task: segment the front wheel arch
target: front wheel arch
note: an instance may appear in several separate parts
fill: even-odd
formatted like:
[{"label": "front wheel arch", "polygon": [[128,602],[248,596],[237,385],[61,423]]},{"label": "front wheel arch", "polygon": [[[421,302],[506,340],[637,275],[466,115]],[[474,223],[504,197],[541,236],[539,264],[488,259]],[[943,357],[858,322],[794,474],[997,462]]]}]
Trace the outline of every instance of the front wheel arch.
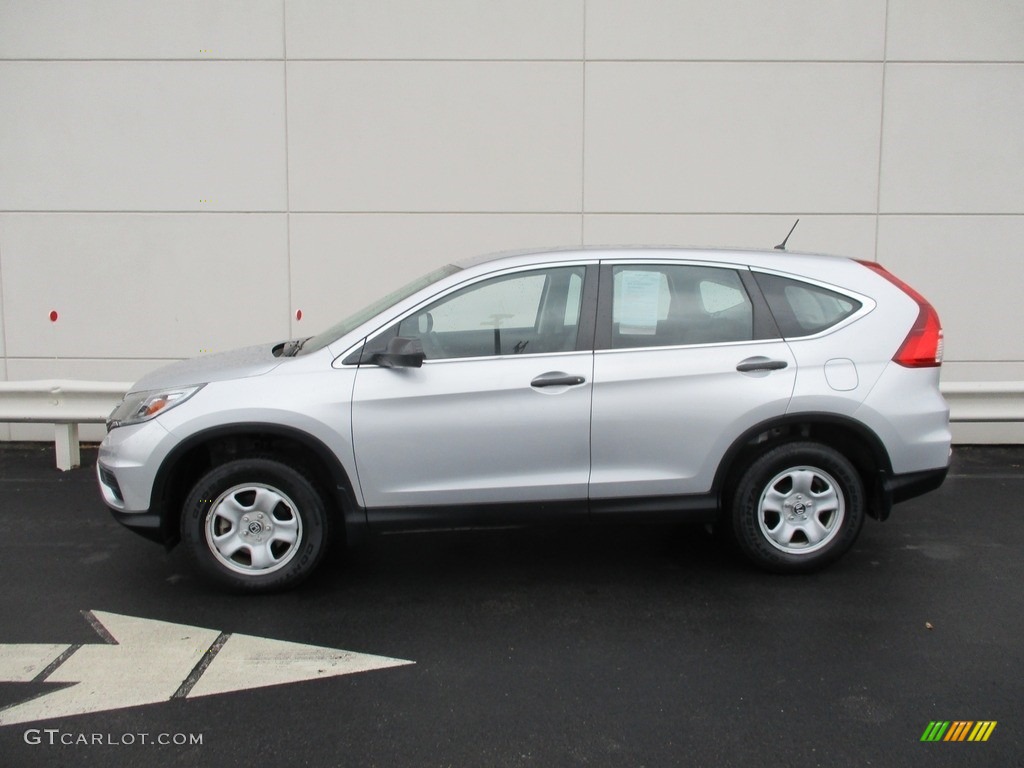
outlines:
[{"label": "front wheel arch", "polygon": [[247,457],[232,460],[214,467],[202,476],[189,491],[182,508],[180,524],[181,539],[202,574],[220,585],[236,591],[263,592],[290,588],[309,577],[326,554],[331,538],[331,518],[316,484],[300,470],[274,457]]},{"label": "front wheel arch", "polygon": [[178,444],[162,463],[153,484],[150,509],[158,513],[161,520],[161,538],[168,550],[180,541],[180,515],[183,503],[195,482],[212,468],[229,460],[248,457],[273,456],[303,468],[303,472],[315,482],[331,514],[343,516],[344,525],[334,526],[346,541],[356,541],[365,526],[365,513],[356,502],[353,486],[348,474],[338,458],[322,441],[307,433],[281,425],[256,422],[215,427],[195,434]]}]

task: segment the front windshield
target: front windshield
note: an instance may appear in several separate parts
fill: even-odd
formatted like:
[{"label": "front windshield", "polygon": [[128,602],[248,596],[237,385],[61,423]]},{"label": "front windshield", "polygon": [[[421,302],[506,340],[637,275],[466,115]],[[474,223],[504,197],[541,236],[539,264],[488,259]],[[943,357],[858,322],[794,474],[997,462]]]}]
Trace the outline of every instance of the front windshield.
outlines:
[{"label": "front windshield", "polygon": [[425,287],[459,271],[463,268],[450,264],[435,270],[390,293],[342,320],[321,333],[309,338],[302,346],[298,354],[302,355],[319,350],[355,329],[389,307],[407,298]]}]

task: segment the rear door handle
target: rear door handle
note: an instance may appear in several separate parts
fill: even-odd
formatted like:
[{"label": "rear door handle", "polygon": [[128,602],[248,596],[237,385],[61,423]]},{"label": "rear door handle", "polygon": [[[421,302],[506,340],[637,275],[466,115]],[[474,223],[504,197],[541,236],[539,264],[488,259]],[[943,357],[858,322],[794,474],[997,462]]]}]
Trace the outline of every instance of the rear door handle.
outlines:
[{"label": "rear door handle", "polygon": [[742,361],[736,366],[736,370],[740,372],[750,372],[780,370],[788,367],[788,362],[781,360],[773,360],[766,357],[759,356],[749,358]]},{"label": "rear door handle", "polygon": [[584,377],[576,375],[572,375],[558,371],[541,374],[531,381],[531,386],[535,388],[540,388],[556,386],[574,386],[582,384],[586,381]]}]

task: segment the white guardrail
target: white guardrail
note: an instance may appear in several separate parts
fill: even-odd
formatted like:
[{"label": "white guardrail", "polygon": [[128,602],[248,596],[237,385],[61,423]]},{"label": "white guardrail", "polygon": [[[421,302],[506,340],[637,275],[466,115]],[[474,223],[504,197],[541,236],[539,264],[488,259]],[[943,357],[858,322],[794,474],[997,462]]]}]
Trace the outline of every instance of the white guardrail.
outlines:
[{"label": "white guardrail", "polygon": [[[56,467],[67,470],[80,465],[79,425],[85,423],[104,423],[107,417],[131,386],[128,382],[53,380],[0,382],[0,422],[55,424]],[[949,382],[941,384],[941,389],[951,408],[951,421],[977,423],[1024,422],[1024,382],[990,382]]]},{"label": "white guardrail", "polygon": [[131,386],[130,382],[83,381],[66,380],[37,380],[29,381],[0,382],[0,423],[5,422],[55,424],[56,467],[66,471],[81,464],[78,425],[85,423],[103,423]]}]

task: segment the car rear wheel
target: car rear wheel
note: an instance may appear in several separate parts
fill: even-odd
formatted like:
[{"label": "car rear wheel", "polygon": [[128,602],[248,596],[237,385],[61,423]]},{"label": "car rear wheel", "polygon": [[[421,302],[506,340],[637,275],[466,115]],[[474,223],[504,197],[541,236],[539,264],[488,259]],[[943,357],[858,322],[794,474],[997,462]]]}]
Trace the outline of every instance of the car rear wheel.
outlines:
[{"label": "car rear wheel", "polygon": [[811,442],[794,442],[769,449],[754,461],[743,473],[735,487],[731,508],[733,533],[740,550],[758,566],[777,572],[809,571],[820,568],[834,561],[847,551],[859,534],[865,516],[865,493],[859,473],[844,456],[830,447]]},{"label": "car rear wheel", "polygon": [[197,482],[184,505],[181,524],[182,539],[203,574],[224,586],[241,591],[269,591],[292,587],[308,577],[325,554],[328,541],[328,518],[323,500],[313,483],[298,470],[274,458],[246,458],[231,461],[212,469]]}]

